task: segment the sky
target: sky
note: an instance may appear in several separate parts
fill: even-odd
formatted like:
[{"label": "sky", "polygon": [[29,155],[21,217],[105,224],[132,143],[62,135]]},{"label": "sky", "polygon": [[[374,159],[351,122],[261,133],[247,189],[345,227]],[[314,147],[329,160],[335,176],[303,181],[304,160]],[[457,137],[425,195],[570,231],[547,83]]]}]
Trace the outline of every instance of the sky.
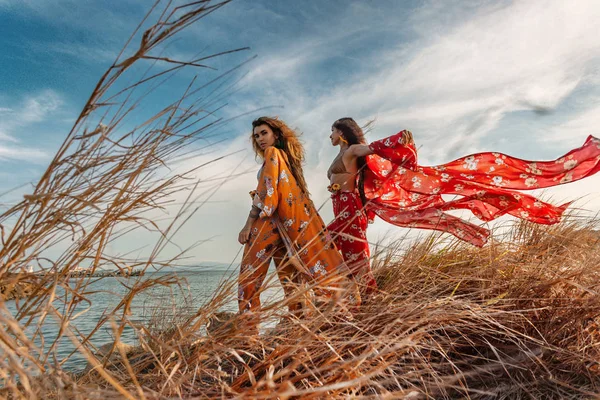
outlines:
[{"label": "sky", "polygon": [[[191,250],[189,262],[238,262],[241,247],[236,239],[250,208],[248,191],[255,187],[258,167],[249,143],[250,121],[263,114],[278,116],[300,132],[307,151],[305,174],[314,201],[326,223],[333,217],[328,196],[326,170],[337,151],[328,140],[332,121],[349,115],[361,123],[374,119],[375,124],[367,139],[375,140],[408,128],[414,133],[421,165],[440,164],[477,151],[496,151],[531,160],[551,160],[582,144],[588,135],[600,136],[600,44],[596,33],[600,18],[600,3],[594,0],[573,2],[540,0],[514,1],[451,1],[321,0],[291,1],[235,0],[189,28],[163,52],[165,56],[183,58],[247,46],[251,49],[210,61],[215,70],[185,70],[147,99],[137,118],[148,116],[162,102],[176,100],[192,77],[208,81],[236,65],[251,60],[229,78],[235,85],[221,115],[236,118],[217,132],[211,152],[180,163],[190,168],[219,155],[236,153],[199,171],[197,180],[228,176],[233,170],[247,173],[222,181],[222,185],[188,222],[175,239],[182,248],[202,240],[203,244]],[[109,67],[153,1],[133,0],[0,0],[0,208],[5,209],[31,190],[63,140],[102,73]],[[574,206],[593,214],[600,211],[600,175],[543,192],[556,203],[578,199]],[[371,242],[421,234],[377,222],[369,228],[368,237]],[[155,239],[150,234],[140,233],[123,239],[111,249],[118,253],[137,248],[141,257]],[[208,191],[215,181],[200,188]]]}]

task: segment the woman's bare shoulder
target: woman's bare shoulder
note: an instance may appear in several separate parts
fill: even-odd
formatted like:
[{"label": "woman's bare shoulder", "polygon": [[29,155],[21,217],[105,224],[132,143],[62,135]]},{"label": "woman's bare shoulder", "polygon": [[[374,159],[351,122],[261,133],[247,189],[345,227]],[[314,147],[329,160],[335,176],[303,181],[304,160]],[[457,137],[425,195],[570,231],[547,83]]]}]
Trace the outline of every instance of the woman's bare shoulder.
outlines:
[{"label": "woman's bare shoulder", "polygon": [[369,155],[373,153],[372,151],[367,144],[352,144],[348,149],[344,155],[346,159],[354,158]]}]

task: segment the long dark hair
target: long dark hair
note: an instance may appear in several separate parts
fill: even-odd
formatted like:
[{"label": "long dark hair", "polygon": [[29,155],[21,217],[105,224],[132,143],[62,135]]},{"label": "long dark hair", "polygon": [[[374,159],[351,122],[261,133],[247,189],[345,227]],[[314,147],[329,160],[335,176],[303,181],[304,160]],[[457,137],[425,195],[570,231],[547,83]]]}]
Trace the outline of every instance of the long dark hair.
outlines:
[{"label": "long dark hair", "polygon": [[[335,121],[332,126],[340,131],[347,142],[349,146],[355,144],[367,144],[365,136],[362,128],[357,124],[355,120],[349,117],[344,117]],[[364,174],[367,167],[366,158],[364,157],[357,157],[358,177],[358,189],[362,204],[366,205],[367,201],[364,189]],[[371,124],[367,124],[368,127]]]},{"label": "long dark hair", "polygon": [[[252,123],[253,131],[257,126],[264,125],[268,125],[277,137],[276,147],[282,150],[287,158],[290,170],[301,190],[308,196],[310,195],[304,177],[302,165],[305,157],[305,153],[304,148],[298,138],[299,134],[288,126],[286,123],[276,117],[270,117],[265,116],[255,119]],[[256,155],[264,159],[264,152],[257,143],[252,132],[250,137]]]}]

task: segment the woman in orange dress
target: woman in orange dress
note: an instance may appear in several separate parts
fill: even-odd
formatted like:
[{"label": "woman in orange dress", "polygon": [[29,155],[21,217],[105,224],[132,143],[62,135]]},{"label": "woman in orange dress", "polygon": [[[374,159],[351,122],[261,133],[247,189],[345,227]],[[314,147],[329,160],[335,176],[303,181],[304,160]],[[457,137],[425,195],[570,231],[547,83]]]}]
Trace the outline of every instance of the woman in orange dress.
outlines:
[{"label": "woman in orange dress", "polygon": [[[320,289],[315,292],[327,296],[330,292],[325,288],[340,286],[348,272],[341,255],[336,248],[309,196],[301,165],[304,158],[304,150],[295,132],[282,121],[276,118],[262,117],[252,122],[253,132],[251,138],[256,155],[264,159],[264,163],[259,172],[257,190],[252,192],[253,198],[252,208],[245,225],[239,233],[239,242],[245,245],[239,280],[238,295],[240,314],[255,314],[248,319],[255,330],[256,324],[256,312],[260,310],[260,289],[265,278],[271,259],[275,261],[279,278],[287,296],[293,296],[295,289],[303,278],[317,284]],[[289,305],[290,311],[296,313],[302,310],[301,301],[291,301]],[[287,262],[293,258],[295,263]]]},{"label": "woman in orange dress", "polygon": [[[584,178],[600,171],[600,139],[589,136],[583,145],[552,161],[530,161],[495,152],[475,153],[441,165],[433,166],[422,166],[417,163],[417,151],[410,131],[404,130],[396,134],[369,144],[361,143],[348,146],[344,158],[364,160],[363,184],[359,187],[365,200],[364,209],[370,220],[376,215],[389,223],[399,226],[438,230],[450,233],[462,240],[477,246],[484,246],[489,236],[489,230],[446,213],[450,210],[463,209],[469,210],[482,221],[490,221],[506,214],[540,224],[554,224],[559,222],[563,213],[570,203],[556,206],[515,190],[530,190],[555,186]],[[444,201],[442,193],[462,196],[452,201]]]}]

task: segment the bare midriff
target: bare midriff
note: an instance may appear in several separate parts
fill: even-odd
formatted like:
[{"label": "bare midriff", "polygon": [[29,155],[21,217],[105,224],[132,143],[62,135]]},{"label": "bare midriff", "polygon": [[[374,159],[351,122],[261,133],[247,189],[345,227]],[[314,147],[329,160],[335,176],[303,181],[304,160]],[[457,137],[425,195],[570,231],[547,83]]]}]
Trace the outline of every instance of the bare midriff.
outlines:
[{"label": "bare midriff", "polygon": [[356,174],[357,172],[356,159],[354,159],[352,165],[346,165],[343,161],[343,153],[340,153],[333,162],[328,172],[328,176],[330,180],[330,185],[336,184],[340,184],[340,191],[346,191],[353,192],[356,188]]},{"label": "bare midriff", "polygon": [[355,179],[356,175],[349,173],[343,173],[339,174],[332,174],[330,178],[330,184],[334,184],[336,183],[340,185],[340,191],[351,192],[355,191],[356,186]]}]

